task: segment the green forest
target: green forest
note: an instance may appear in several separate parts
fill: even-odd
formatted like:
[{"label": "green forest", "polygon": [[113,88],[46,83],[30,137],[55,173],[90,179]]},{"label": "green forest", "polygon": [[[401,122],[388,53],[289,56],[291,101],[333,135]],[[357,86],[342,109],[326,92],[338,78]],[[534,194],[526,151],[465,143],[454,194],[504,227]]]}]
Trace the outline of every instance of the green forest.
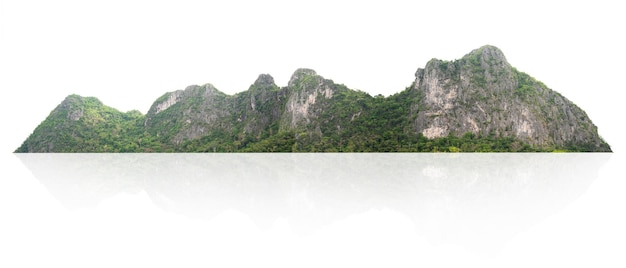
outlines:
[{"label": "green forest", "polygon": [[414,82],[402,91],[389,96],[375,95],[352,89],[324,78],[311,69],[297,69],[286,87],[278,87],[270,75],[262,73],[248,90],[232,95],[225,94],[210,84],[189,86],[185,89],[166,93],[155,101],[146,114],[136,111],[122,112],[105,105],[95,97],[67,96],[32,133],[15,152],[589,152],[594,151],[611,152],[610,146],[598,135],[597,128],[583,110],[539,81],[509,65],[501,51],[493,46],[484,46],[455,61],[432,60],[416,72]]},{"label": "green forest", "polygon": [[[471,133],[466,133],[456,136],[451,134],[445,137],[429,139],[420,134],[414,135],[407,128],[405,102],[411,101],[408,90],[386,98],[347,90],[337,96],[337,102],[325,113],[337,116],[321,116],[327,120],[349,116],[350,110],[360,106],[367,108],[367,113],[357,118],[343,131],[322,130],[326,135],[317,136],[308,134],[305,130],[281,130],[276,122],[270,124],[258,135],[246,135],[238,128],[232,128],[231,132],[216,130],[201,138],[188,140],[176,145],[168,141],[169,137],[151,134],[160,132],[147,130],[144,126],[146,117],[136,110],[124,113],[104,105],[94,97],[82,97],[75,95],[68,97],[64,103],[67,109],[57,109],[40,125],[35,130],[36,135],[32,135],[14,152],[30,152],[29,147],[46,148],[53,146],[55,152],[133,153],[140,152],[541,152],[564,151],[589,151],[593,149],[582,146],[571,146],[563,148],[535,148],[524,142],[510,137],[500,137],[493,135],[482,136]],[[77,121],[67,120],[75,110],[77,106],[83,115]],[[352,99],[344,94],[352,94]],[[329,127],[334,124],[321,124]]]}]

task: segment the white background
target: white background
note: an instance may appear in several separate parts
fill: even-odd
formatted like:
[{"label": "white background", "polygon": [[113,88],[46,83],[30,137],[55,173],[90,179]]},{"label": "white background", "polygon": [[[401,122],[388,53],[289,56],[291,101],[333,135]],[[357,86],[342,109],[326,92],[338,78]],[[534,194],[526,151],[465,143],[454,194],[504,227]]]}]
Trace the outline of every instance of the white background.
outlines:
[{"label": "white background", "polygon": [[[623,164],[624,156],[622,105],[624,48],[623,27],[626,23],[619,1],[527,1],[507,4],[501,1],[302,1],[56,1],[0,0],[0,118],[3,125],[0,147],[4,172],[1,180],[0,263],[10,266],[55,264],[79,267],[144,266],[186,266],[206,262],[238,266],[367,266],[492,267],[624,267],[625,235]],[[153,101],[162,94],[194,84],[211,83],[228,94],[245,91],[261,72],[271,74],[279,86],[285,86],[295,68],[310,67],[324,77],[371,94],[393,95],[412,83],[415,71],[433,57],[452,61],[485,44],[499,46],[511,64],[564,95],[586,111],[615,152],[583,195],[509,240],[491,257],[473,253],[455,243],[434,244],[416,232],[407,217],[390,210],[377,209],[345,219],[306,237],[292,234],[289,223],[278,219],[266,230],[260,230],[238,211],[225,212],[209,223],[162,211],[143,191],[116,195],[92,209],[73,211],[63,206],[11,153],[68,94],[98,97],[106,104],[124,111],[137,109],[145,113]]]},{"label": "white background", "polygon": [[499,1],[313,1],[126,1],[61,1],[2,0],[0,5],[0,87],[2,91],[1,120],[11,131],[4,131],[0,151],[9,152],[15,150],[40,122],[69,94],[97,97],[107,105],[125,111],[136,109],[145,113],[155,99],[166,92],[184,88],[189,85],[211,83],[225,93],[232,94],[246,90],[262,72],[271,74],[279,86],[285,86],[292,73],[299,67],[312,68],[324,77],[371,94],[389,95],[401,91],[413,82],[415,71],[432,58],[454,60],[487,43],[499,47],[512,65],[536,78],[571,100],[585,110],[614,151],[619,151],[621,127],[616,118],[620,118],[622,102],[618,94],[624,90],[622,62],[626,62],[622,24],[626,24],[619,1],[528,1],[511,3]]},{"label": "white background", "polygon": [[624,267],[626,246],[624,158],[619,154],[246,154],[8,154],[1,157],[6,175],[0,181],[0,267],[372,267]]}]

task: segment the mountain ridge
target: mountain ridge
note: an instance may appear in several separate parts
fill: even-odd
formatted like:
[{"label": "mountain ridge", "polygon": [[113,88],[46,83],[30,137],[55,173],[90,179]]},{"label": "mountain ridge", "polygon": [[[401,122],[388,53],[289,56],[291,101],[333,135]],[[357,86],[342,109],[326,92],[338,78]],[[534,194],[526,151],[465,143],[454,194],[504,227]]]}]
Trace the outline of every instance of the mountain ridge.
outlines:
[{"label": "mountain ridge", "polygon": [[189,86],[184,89],[168,92],[157,98],[145,115],[135,111],[123,113],[104,105],[96,99],[85,98],[75,95],[68,96],[15,152],[57,152],[66,151],[89,152],[111,152],[270,151],[536,151],[566,150],[571,151],[610,151],[610,147],[597,135],[597,128],[581,109],[561,95],[530,76],[512,67],[497,47],[488,45],[471,51],[460,59],[449,61],[432,59],[416,71],[414,82],[404,90],[387,97],[376,96],[338,84],[319,75],[313,69],[301,68],[296,70],[285,87],[278,87],[270,74],[260,74],[248,90],[230,95],[221,92],[211,84]]}]

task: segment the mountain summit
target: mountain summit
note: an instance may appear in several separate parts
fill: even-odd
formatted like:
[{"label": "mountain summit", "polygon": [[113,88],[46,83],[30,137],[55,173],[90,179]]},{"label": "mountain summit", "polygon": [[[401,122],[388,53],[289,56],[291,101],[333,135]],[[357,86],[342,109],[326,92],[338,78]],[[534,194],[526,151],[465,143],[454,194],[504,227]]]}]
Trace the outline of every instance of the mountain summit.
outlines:
[{"label": "mountain summit", "polygon": [[355,91],[321,76],[311,69],[297,69],[285,87],[278,87],[270,74],[261,74],[247,90],[234,95],[223,94],[211,84],[189,86],[185,89],[166,93],[155,101],[145,116],[136,111],[123,113],[104,105],[96,99],[70,95],[41,123],[15,152],[165,152],[306,151],[517,151],[610,151],[609,145],[600,138],[594,125],[584,111],[561,95],[530,76],[512,67],[499,49],[493,46],[483,46],[455,61],[431,60],[424,67],[417,70],[414,82],[404,90],[389,97],[373,96],[361,91]]},{"label": "mountain summit", "polygon": [[513,137],[534,146],[552,146],[562,148],[579,145],[583,145],[591,150],[603,150],[608,148],[598,135],[596,128],[583,111],[564,97],[528,75],[518,71],[507,62],[505,56],[497,47],[485,46],[469,53],[459,60],[449,61],[431,60],[424,69],[418,69],[415,82],[412,89],[423,97],[412,106],[412,113],[415,117],[411,124],[413,130],[429,138],[436,138],[451,135],[461,135],[469,132],[481,135],[489,135]]}]

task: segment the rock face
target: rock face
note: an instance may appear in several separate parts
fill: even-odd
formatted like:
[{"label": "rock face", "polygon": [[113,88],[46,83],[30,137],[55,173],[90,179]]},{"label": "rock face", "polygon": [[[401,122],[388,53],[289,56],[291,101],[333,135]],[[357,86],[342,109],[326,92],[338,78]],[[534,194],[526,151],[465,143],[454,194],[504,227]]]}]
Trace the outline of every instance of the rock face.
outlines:
[{"label": "rock face", "polygon": [[281,122],[281,129],[292,129],[303,128],[312,129],[316,131],[318,135],[322,135],[318,122],[319,116],[325,109],[330,104],[330,100],[333,96],[335,86],[332,80],[327,80],[317,74],[314,70],[306,69],[298,69],[293,74],[288,84],[287,91],[289,95],[287,100]]},{"label": "rock face", "polygon": [[232,110],[229,106],[230,97],[219,91],[212,84],[207,84],[202,86],[189,86],[183,91],[177,91],[168,93],[161,97],[154,103],[146,116],[145,126],[148,132],[158,136],[166,137],[174,143],[179,144],[185,140],[196,139],[203,136],[215,130],[230,128],[225,120],[230,117]]},{"label": "rock face", "polygon": [[278,122],[282,113],[281,109],[284,105],[286,90],[281,90],[274,82],[273,77],[267,74],[261,74],[248,90],[232,96],[224,94],[210,84],[199,86],[190,86],[183,90],[166,93],[155,102],[147,114],[144,125],[147,132],[156,137],[163,143],[170,143],[178,145],[191,140],[197,140],[204,137],[225,136],[236,138],[236,136],[248,136],[259,140],[264,132],[276,132],[278,126],[273,122]]},{"label": "rock face", "polygon": [[[145,116],[137,112],[122,113],[101,103],[96,99],[73,95],[64,100],[16,151],[21,152],[90,152],[127,151],[131,152],[174,151],[441,151],[455,150],[474,151],[517,151],[562,149],[577,151],[610,151],[610,147],[597,135],[597,128],[583,111],[564,97],[528,75],[513,68],[499,49],[492,46],[484,46],[455,61],[430,60],[425,67],[417,70],[414,83],[403,91],[388,97],[379,96],[373,97],[364,92],[352,90],[323,77],[310,69],[299,69],[294,72],[286,87],[279,88],[269,74],[261,74],[247,90],[234,95],[224,94],[210,84],[189,86],[185,89],[167,93],[156,100]],[[461,141],[473,144],[467,147],[451,137],[466,137]]]},{"label": "rock face", "polygon": [[269,130],[273,123],[279,122],[282,110],[278,108],[284,104],[286,98],[284,93],[274,82],[273,77],[268,74],[261,74],[254,83],[249,87],[248,91],[235,95],[234,100],[234,112],[236,117],[234,121],[241,125],[243,135],[250,135],[259,140],[262,134],[265,130]]},{"label": "rock face", "polygon": [[558,93],[551,90],[525,73],[519,72],[508,63],[503,53],[495,46],[485,46],[469,53],[459,60],[453,61],[430,60],[424,69],[418,69],[414,85],[411,89],[421,96],[420,100],[412,106],[412,128],[416,133],[420,133],[429,138],[445,137],[450,134],[459,135],[470,132],[475,134],[514,137],[535,146],[552,146],[561,147],[570,144],[585,144],[600,149],[604,143],[597,134],[597,129],[582,110]]}]

